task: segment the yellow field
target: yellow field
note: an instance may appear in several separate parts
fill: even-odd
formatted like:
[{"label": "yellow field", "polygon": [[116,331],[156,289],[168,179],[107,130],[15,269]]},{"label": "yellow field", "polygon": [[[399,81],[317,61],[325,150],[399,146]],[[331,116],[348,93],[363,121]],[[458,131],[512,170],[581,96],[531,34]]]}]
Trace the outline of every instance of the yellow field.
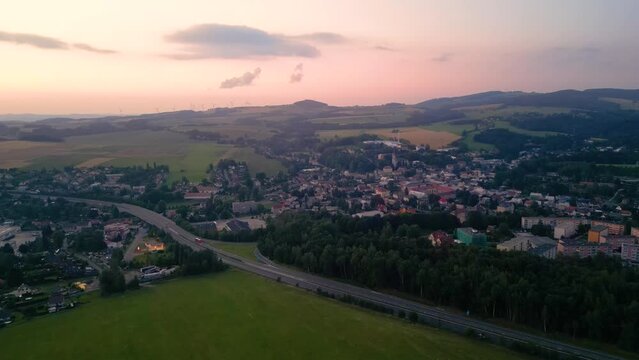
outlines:
[{"label": "yellow field", "polygon": [[356,136],[362,134],[367,134],[376,135],[386,139],[403,139],[415,145],[427,145],[434,149],[445,147],[461,137],[450,132],[429,130],[418,127],[407,127],[405,128],[360,129],[334,130],[319,131],[318,134],[322,139],[330,139],[336,137],[341,137]]},{"label": "yellow field", "polygon": [[96,157],[83,162],[77,165],[76,166],[76,167],[83,168],[89,168],[98,166],[103,164],[112,160],[114,160],[114,158],[110,157]]}]

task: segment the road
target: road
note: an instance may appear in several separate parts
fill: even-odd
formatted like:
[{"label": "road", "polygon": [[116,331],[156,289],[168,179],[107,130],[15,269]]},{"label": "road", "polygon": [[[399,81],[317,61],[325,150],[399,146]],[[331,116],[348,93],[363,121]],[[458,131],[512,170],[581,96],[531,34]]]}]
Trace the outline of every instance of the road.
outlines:
[{"label": "road", "polygon": [[503,327],[457,314],[441,309],[375,291],[279,266],[267,259],[261,263],[244,259],[216,247],[216,242],[209,240],[202,242],[196,241],[196,237],[178,226],[171,220],[153,211],[133,205],[120,203],[114,203],[82,199],[66,198],[71,201],[85,202],[94,206],[117,206],[119,210],[133,215],[150,224],[162,229],[169,234],[178,242],[197,250],[209,249],[215,251],[224,263],[242,270],[284,283],[312,291],[319,289],[337,296],[349,295],[355,298],[378,304],[397,311],[414,312],[418,314],[420,320],[435,326],[463,333],[469,329],[493,340],[504,340],[512,342],[531,343],[546,349],[584,359],[609,360],[622,358],[619,357],[535,335]]}]

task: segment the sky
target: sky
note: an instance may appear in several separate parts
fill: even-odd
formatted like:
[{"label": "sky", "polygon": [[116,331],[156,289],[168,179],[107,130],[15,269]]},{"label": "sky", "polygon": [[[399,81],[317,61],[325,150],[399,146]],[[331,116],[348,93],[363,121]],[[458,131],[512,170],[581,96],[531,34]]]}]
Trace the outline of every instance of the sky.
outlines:
[{"label": "sky", "polygon": [[371,105],[391,102],[416,103],[427,99],[493,90],[547,91],[604,87],[639,88],[639,20],[639,1],[633,0],[313,0],[223,0],[0,0],[0,113],[32,113],[61,114],[80,113],[127,114],[234,106],[282,104],[310,98],[334,105]]}]

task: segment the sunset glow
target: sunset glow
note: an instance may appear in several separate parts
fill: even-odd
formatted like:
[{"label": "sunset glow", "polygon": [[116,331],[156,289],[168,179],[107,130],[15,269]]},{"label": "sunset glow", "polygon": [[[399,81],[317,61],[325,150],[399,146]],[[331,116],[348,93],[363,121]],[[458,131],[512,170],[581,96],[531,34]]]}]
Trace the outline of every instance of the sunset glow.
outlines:
[{"label": "sunset glow", "polygon": [[[229,106],[279,104],[310,98],[337,105],[396,102],[413,103],[430,98],[490,90],[550,91],[564,88],[635,87],[639,78],[636,65],[639,61],[639,24],[634,18],[639,11],[639,2],[631,0],[607,1],[578,0],[525,2],[514,0],[466,1],[207,1],[203,0],[137,1],[26,0],[2,5],[0,13],[0,113],[135,113]],[[223,82],[238,77],[234,86],[220,87]],[[261,69],[254,78],[241,78],[256,69]],[[289,81],[294,73],[298,81]]]}]

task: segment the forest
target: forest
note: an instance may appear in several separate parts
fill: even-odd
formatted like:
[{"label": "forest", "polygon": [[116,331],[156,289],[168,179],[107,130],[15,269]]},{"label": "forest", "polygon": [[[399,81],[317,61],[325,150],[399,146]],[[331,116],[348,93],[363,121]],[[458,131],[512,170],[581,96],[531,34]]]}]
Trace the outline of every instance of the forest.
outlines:
[{"label": "forest", "polygon": [[450,306],[478,317],[500,319],[534,328],[549,333],[559,333],[573,337],[586,338],[617,344],[624,349],[639,351],[639,270],[623,266],[618,259],[606,257],[583,259],[559,256],[555,261],[519,252],[501,252],[495,249],[454,245],[448,248],[431,247],[426,235],[439,228],[449,232],[458,224],[443,214],[359,219],[338,215],[300,213],[284,215],[270,221],[266,230],[259,235],[258,249],[266,256],[280,263],[293,265],[306,271],[345,280],[380,290],[398,291],[438,306]]}]

